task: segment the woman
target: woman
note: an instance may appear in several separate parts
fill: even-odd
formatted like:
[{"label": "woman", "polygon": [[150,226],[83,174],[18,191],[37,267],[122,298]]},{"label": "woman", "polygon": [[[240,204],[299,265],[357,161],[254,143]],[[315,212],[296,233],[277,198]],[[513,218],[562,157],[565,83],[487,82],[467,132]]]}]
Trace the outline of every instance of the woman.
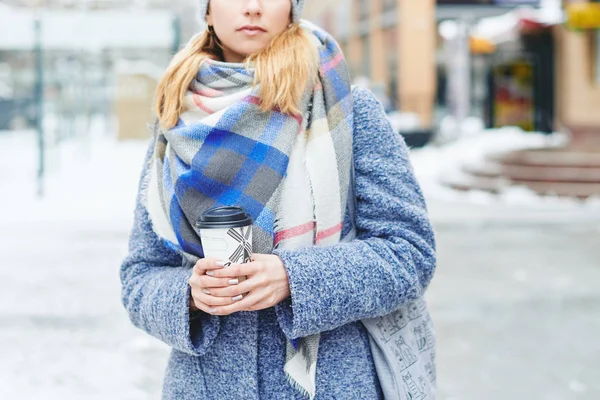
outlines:
[{"label": "woman", "polygon": [[[173,348],[164,382],[164,399],[368,399],[395,398],[385,387],[391,382],[406,398],[432,398],[435,378],[431,324],[421,299],[432,277],[435,266],[434,238],[422,194],[413,174],[404,142],[391,128],[380,105],[368,90],[351,88],[347,66],[339,47],[328,34],[299,19],[304,0],[201,0],[201,15],[209,27],[176,55],[159,85],[157,99],[158,122],[142,175],[129,254],[122,266],[123,302],[134,324]],[[224,261],[205,258],[194,223],[205,209],[223,205],[243,206],[254,218],[253,262],[223,269]],[[386,373],[375,341],[392,346],[400,372]],[[393,337],[394,333],[408,326],[414,338]],[[368,321],[375,321],[382,335],[374,339]],[[422,358],[419,371],[407,369]],[[409,325],[425,316],[426,322]],[[390,314],[405,307],[406,313]]]}]

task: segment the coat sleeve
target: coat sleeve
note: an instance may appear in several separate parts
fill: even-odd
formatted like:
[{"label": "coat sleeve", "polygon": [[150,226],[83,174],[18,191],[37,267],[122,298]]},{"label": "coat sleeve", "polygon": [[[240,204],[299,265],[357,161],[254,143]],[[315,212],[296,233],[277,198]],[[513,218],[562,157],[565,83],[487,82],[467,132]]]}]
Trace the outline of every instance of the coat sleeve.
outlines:
[{"label": "coat sleeve", "polygon": [[290,340],[334,329],[354,321],[386,315],[402,305],[423,295],[433,275],[436,263],[434,235],[422,193],[412,170],[407,148],[402,137],[393,131],[381,105],[369,90],[354,89],[354,141],[356,216],[357,240],[326,247],[314,247],[292,250],[277,249],[273,252],[281,257],[288,274],[291,296],[275,307],[280,326]]},{"label": "coat sleeve", "polygon": [[191,292],[188,282],[192,272],[191,266],[185,265],[183,257],[176,251],[167,246],[154,232],[143,200],[144,192],[143,188],[147,180],[150,158],[154,149],[154,142],[152,142],[148,151],[141,176],[135,211],[134,222],[129,241],[129,252],[122,264],[120,272],[122,287],[122,301],[132,323],[139,328],[176,349],[198,357],[206,353],[218,334],[220,326],[219,317],[213,316],[200,312],[191,319],[189,308]]}]

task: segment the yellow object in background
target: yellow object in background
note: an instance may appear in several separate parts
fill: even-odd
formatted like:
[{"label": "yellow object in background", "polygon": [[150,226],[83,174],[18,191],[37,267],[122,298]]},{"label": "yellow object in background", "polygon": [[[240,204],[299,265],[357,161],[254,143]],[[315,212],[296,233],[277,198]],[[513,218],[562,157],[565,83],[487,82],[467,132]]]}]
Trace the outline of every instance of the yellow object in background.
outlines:
[{"label": "yellow object in background", "polygon": [[475,37],[471,36],[470,39],[470,47],[471,53],[476,54],[490,54],[496,52],[496,45],[488,39]]},{"label": "yellow object in background", "polygon": [[573,29],[579,29],[583,30],[590,29],[600,29],[600,3],[572,3],[567,5],[566,6],[567,26]]}]

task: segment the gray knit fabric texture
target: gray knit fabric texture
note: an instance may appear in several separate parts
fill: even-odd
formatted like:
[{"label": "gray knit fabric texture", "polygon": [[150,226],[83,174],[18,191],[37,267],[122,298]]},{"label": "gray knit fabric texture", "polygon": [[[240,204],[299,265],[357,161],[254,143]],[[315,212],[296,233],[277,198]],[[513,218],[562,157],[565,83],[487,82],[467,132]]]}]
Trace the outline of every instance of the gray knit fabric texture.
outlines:
[{"label": "gray knit fabric texture", "polygon": [[[291,0],[292,4],[293,22],[298,22],[301,17],[303,7],[304,7],[305,0]],[[199,10],[198,14],[199,20],[203,23],[205,23],[206,15],[208,7],[209,0],[201,0],[199,3]]]}]

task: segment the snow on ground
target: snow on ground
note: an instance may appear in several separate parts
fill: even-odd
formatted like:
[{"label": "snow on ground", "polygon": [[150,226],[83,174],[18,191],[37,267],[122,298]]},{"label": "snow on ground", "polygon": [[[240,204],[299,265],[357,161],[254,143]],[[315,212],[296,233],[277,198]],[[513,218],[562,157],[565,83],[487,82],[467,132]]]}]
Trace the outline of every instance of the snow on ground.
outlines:
[{"label": "snow on ground", "polygon": [[520,207],[551,208],[558,208],[562,209],[577,208],[600,209],[600,197],[582,201],[575,199],[560,198],[553,196],[541,196],[524,187],[509,187],[500,194],[496,194],[475,190],[467,192],[454,190],[444,185],[442,181],[460,178],[464,174],[461,170],[462,166],[481,163],[489,154],[516,150],[549,147],[555,147],[563,145],[567,139],[564,135],[557,133],[550,135],[535,133],[525,132],[518,128],[508,127],[507,128],[483,130],[478,133],[470,133],[453,142],[441,145],[432,144],[421,149],[412,149],[411,154],[411,159],[418,179],[428,199],[432,201],[438,200],[485,205],[495,204],[512,205]]},{"label": "snow on ground", "polygon": [[113,399],[117,400],[158,399],[168,350],[166,346],[136,328],[130,323],[120,300],[119,265],[126,254],[129,231],[131,227],[139,174],[147,146],[145,141],[118,143],[113,136],[106,134],[102,121],[94,121],[87,135],[65,141],[59,147],[48,142],[46,192],[43,198],[36,197],[37,146],[34,131],[0,132],[0,340],[0,400],[44,399],[48,400]]},{"label": "snow on ground", "polygon": [[58,145],[48,144],[46,155],[46,168],[43,199],[37,196],[37,182],[38,154],[36,133],[32,131],[0,133],[0,181],[5,189],[0,199],[0,214],[4,222],[13,221],[17,222],[23,218],[35,219],[40,221],[59,220],[129,220],[133,209],[138,180],[148,143],[144,141],[117,142],[115,137],[104,133],[104,126],[101,120],[95,120],[87,136],[66,140]]}]

